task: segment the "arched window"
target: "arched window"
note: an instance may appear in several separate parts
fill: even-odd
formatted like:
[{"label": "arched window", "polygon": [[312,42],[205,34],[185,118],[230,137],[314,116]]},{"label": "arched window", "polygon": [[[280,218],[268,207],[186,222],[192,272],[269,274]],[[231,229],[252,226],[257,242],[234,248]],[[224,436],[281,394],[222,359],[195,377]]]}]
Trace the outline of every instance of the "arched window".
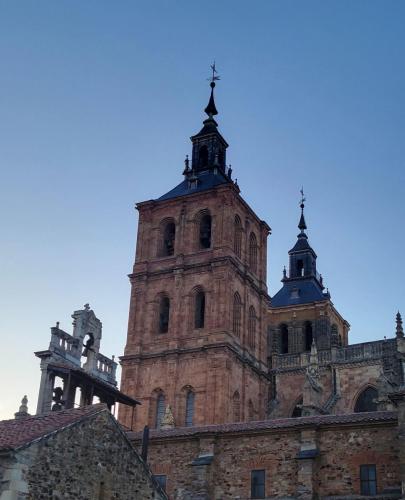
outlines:
[{"label": "arched window", "polygon": [[233,421],[235,422],[239,422],[240,420],[240,396],[238,391],[235,391],[235,392],[232,399]]},{"label": "arched window", "polygon": [[377,404],[375,401],[378,397],[378,393],[376,389],[372,387],[368,387],[362,391],[358,397],[355,405],[354,412],[368,412],[377,411]]},{"label": "arched window", "polygon": [[255,235],[252,231],[252,233],[250,233],[249,242],[249,266],[252,272],[257,272],[257,240]]},{"label": "arched window", "polygon": [[280,324],[280,353],[283,354],[287,354],[289,349],[289,336],[288,327],[286,324],[282,324],[281,326]]},{"label": "arched window", "polygon": [[199,329],[200,328],[204,328],[205,314],[205,293],[201,290],[196,293],[195,298],[195,325],[194,323],[195,328]]},{"label": "arched window", "polygon": [[204,167],[208,165],[208,149],[206,145],[204,145],[200,147],[199,152],[199,165],[200,167]]},{"label": "arched window", "polygon": [[296,403],[296,404],[291,415],[292,418],[302,417],[302,411],[303,397],[301,396]]},{"label": "arched window", "polygon": [[248,343],[249,347],[253,349],[255,348],[256,326],[256,314],[255,310],[253,306],[250,306],[249,311],[248,332]]},{"label": "arched window", "polygon": [[241,258],[242,236],[242,227],[241,220],[238,215],[235,216],[234,227],[234,251],[236,255],[240,258]]},{"label": "arched window", "polygon": [[156,428],[160,428],[162,419],[163,419],[165,412],[165,397],[163,393],[159,393],[156,400],[156,413],[155,426]]},{"label": "arched window", "polygon": [[310,351],[311,349],[312,344],[313,340],[313,333],[312,324],[310,321],[306,321],[304,325],[304,343],[305,351]]},{"label": "arched window", "polygon": [[199,236],[199,240],[200,248],[205,249],[207,249],[211,247],[211,226],[212,224],[211,217],[209,214],[205,214],[201,217],[200,221]]},{"label": "arched window", "polygon": [[240,296],[237,291],[234,295],[233,310],[233,330],[234,334],[240,337],[241,327],[241,326],[242,305]]},{"label": "arched window", "polygon": [[296,265],[297,272],[297,276],[304,276],[304,261],[302,259],[298,259],[300,260],[297,260]]},{"label": "arched window", "polygon": [[164,227],[163,234],[162,256],[170,256],[174,254],[175,240],[175,230],[176,230],[174,222],[167,222]]},{"label": "arched window", "polygon": [[253,421],[254,419],[254,406],[252,400],[249,400],[248,405],[248,419],[249,421]]},{"label": "arched window", "polygon": [[188,426],[192,426],[193,424],[194,410],[194,405],[195,395],[193,391],[189,390],[187,393],[186,398],[186,404],[185,421],[185,425]]},{"label": "arched window", "polygon": [[167,296],[163,296],[160,298],[159,307],[159,333],[167,333],[168,331],[170,311],[170,300]]}]

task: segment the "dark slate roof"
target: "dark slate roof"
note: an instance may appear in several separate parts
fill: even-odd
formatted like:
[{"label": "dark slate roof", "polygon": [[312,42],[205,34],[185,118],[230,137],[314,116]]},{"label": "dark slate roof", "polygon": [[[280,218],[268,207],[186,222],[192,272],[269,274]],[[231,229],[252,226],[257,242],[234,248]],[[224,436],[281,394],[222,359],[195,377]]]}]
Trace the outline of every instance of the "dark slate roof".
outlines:
[{"label": "dark slate roof", "polygon": [[28,444],[96,414],[101,412],[108,411],[106,405],[102,404],[98,404],[67,410],[55,411],[40,415],[26,417],[18,419],[6,420],[0,421],[0,450],[10,450],[20,448]]},{"label": "dark slate roof", "polygon": [[[172,438],[194,436],[202,434],[223,433],[263,432],[268,431],[286,429],[299,429],[305,427],[339,425],[385,423],[383,422],[394,423],[397,421],[397,413],[392,411],[379,411],[377,412],[369,412],[348,414],[328,415],[311,416],[307,417],[275,419],[270,420],[236,423],[221,424],[196,427],[186,427],[160,430],[152,429],[150,432],[151,439],[156,438]],[[142,432],[127,432],[129,439],[138,440],[142,440]]]},{"label": "dark slate roof", "polygon": [[310,277],[311,278],[300,278],[288,280],[284,283],[282,288],[274,295],[271,302],[273,307],[283,307],[293,305],[297,305],[320,301],[328,300],[329,295],[323,292],[320,286],[314,278]]},{"label": "dark slate roof", "polygon": [[294,246],[289,252],[289,253],[303,251],[309,250],[313,252],[314,253],[313,249],[312,249],[306,236],[299,235],[297,241]]},{"label": "dark slate roof", "polygon": [[188,195],[208,190],[220,185],[225,184],[233,182],[220,171],[216,174],[212,171],[207,171],[205,172],[200,172],[198,175],[198,186],[194,188],[190,189],[189,186],[189,181],[186,179],[184,180],[173,189],[168,192],[159,198],[158,199],[159,201],[174,198],[181,196]]}]

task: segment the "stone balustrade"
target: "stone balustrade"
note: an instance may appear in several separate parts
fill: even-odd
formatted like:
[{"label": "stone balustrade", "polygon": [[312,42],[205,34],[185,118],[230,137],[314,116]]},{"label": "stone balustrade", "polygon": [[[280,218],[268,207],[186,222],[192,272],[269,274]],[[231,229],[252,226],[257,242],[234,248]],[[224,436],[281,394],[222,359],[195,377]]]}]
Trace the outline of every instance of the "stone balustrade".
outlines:
[{"label": "stone balustrade", "polygon": [[[385,356],[392,356],[396,351],[396,339],[391,339],[387,340],[377,341],[350,345],[345,347],[341,347],[318,351],[318,364],[325,365],[332,363],[347,363],[364,361],[374,359],[379,359]],[[309,363],[309,353],[302,353],[300,354],[281,354],[272,356],[272,369],[294,369],[307,366]]]},{"label": "stone balustrade", "polygon": [[99,376],[100,376],[106,380],[111,383],[116,384],[116,375],[117,363],[113,360],[105,356],[98,352],[96,359],[96,370]]},{"label": "stone balustrade", "polygon": [[80,352],[78,349],[79,343],[78,339],[74,338],[73,336],[62,330],[57,327],[53,327],[51,330],[51,339],[49,349],[52,350],[57,350],[59,354],[63,355],[65,354],[69,354],[74,357],[80,359]]}]

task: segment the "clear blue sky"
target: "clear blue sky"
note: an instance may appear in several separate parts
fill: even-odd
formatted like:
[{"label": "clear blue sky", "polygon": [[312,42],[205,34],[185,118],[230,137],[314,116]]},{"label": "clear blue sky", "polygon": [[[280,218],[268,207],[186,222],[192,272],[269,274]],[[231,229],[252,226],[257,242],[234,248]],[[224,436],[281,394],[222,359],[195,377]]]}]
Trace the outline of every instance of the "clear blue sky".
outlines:
[{"label": "clear blue sky", "polygon": [[311,242],[318,255],[318,270],[323,273],[336,307],[351,324],[351,343],[393,336],[395,311],[405,308],[404,220],[405,96],[405,1],[392,1],[204,1],[148,1],[0,0],[0,201],[1,243],[0,328],[2,348],[0,418],[12,416],[24,394],[29,395],[30,411],[35,411],[40,372],[33,351],[47,348],[51,325],[60,320],[62,328],[71,331],[71,312],[89,302],[104,324],[103,353],[121,355],[125,343],[129,296],[128,274],[133,261],[137,219],[133,203],[159,196],[180,182],[185,154],[190,153],[189,136],[199,131],[208,97],[209,64],[215,59],[221,76],[216,96],[221,131],[230,145],[228,157],[246,200],[274,229],[269,241],[269,290],[272,295],[279,289],[282,269],[297,233],[299,189],[303,183],[308,198],[306,213]]}]

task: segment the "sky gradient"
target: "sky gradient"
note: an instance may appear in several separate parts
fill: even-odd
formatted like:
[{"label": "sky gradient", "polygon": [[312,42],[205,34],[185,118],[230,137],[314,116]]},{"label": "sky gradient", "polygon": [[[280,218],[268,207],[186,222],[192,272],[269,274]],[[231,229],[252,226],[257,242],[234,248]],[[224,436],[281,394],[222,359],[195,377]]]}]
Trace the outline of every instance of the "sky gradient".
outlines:
[{"label": "sky gradient", "polygon": [[28,394],[30,413],[35,411],[40,376],[39,361],[32,352],[48,348],[51,327],[59,320],[62,328],[71,333],[71,313],[88,301],[103,324],[102,353],[122,355],[125,342],[130,289],[128,279],[134,256],[137,219],[134,203],[160,196],[181,181],[184,156],[192,151],[189,137],[200,129],[209,95],[209,66],[215,58],[221,78],[215,91],[220,131],[230,145],[227,157],[246,201],[272,228],[268,250],[268,283],[271,296],[281,287],[282,268],[297,235],[299,191],[303,184],[307,197],[306,212],[310,241],[318,256],[318,270],[322,273],[338,310],[351,324],[351,343],[394,336],[396,310],[405,310],[404,219],[405,159],[405,31],[405,2],[400,0],[256,1],[146,1],[0,0],[0,191],[1,244],[0,249],[0,331],[2,348],[0,418],[11,418],[24,394]]}]

